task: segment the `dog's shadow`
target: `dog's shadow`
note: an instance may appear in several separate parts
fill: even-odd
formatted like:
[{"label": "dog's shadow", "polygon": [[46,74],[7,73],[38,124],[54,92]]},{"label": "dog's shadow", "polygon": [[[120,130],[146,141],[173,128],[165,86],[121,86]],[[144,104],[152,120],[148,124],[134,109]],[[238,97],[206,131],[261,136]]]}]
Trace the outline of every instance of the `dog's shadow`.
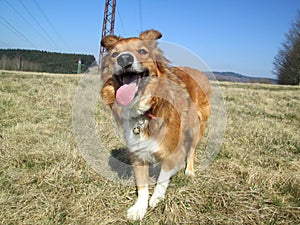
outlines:
[{"label": "dog's shadow", "polygon": [[[116,172],[119,178],[122,179],[128,179],[132,178],[134,173],[133,171],[133,167],[131,163],[130,156],[128,150],[125,148],[117,148],[111,150],[111,154],[109,158],[109,162],[108,163],[112,171]],[[156,180],[159,174],[160,168],[161,168],[160,164],[156,164],[154,165],[150,165],[149,168],[149,176],[154,178]]]}]

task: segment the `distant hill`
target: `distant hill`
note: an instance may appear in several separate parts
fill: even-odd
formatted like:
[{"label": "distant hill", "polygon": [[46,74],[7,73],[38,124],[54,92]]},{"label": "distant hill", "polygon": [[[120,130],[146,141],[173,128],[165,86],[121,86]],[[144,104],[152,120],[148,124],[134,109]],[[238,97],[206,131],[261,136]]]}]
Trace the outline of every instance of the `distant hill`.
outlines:
[{"label": "distant hill", "polygon": [[249,83],[262,83],[273,84],[277,84],[278,82],[276,79],[266,78],[253,77],[247,76],[232,72],[215,72],[215,71],[213,72],[205,72],[208,77],[211,77],[213,73],[214,77],[219,81],[228,81],[232,82]]},{"label": "distant hill", "polygon": [[0,49],[0,69],[5,70],[27,71],[40,72],[58,73],[69,74],[77,73],[79,58],[81,61],[81,71],[83,72],[95,61],[95,57],[93,55],[77,54],[71,54],[51,52],[34,50],[14,49]]}]

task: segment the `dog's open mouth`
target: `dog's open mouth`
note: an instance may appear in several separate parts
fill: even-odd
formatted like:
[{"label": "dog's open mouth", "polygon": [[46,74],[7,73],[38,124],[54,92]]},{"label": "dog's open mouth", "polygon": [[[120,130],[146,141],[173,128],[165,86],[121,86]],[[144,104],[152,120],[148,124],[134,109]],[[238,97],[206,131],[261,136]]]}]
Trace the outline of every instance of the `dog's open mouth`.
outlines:
[{"label": "dog's open mouth", "polygon": [[143,79],[149,76],[149,74],[148,70],[144,70],[143,72],[126,72],[118,75],[114,75],[119,84],[120,85],[116,93],[116,99],[119,104],[123,106],[127,106],[135,97],[138,91],[140,85]]}]

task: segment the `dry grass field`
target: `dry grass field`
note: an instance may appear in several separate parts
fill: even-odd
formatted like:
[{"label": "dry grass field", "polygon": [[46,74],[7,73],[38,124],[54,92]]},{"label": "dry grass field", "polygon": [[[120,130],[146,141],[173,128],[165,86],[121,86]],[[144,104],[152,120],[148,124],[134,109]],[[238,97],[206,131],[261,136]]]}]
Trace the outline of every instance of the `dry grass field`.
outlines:
[{"label": "dry grass field", "polygon": [[[83,158],[74,138],[72,124],[72,106],[75,92],[81,77],[47,74],[25,73],[0,71],[0,224],[132,224],[126,220],[126,212],[136,198],[135,188],[111,181],[101,176],[90,167]],[[223,91],[227,110],[227,127],[221,151],[215,160],[206,171],[197,174],[194,179],[186,178],[182,170],[173,177],[165,200],[156,208],[148,211],[144,220],[133,224],[296,224],[300,222],[300,87],[253,84],[224,83],[219,83]],[[118,148],[118,144],[109,139],[112,148]],[[199,159],[196,163],[196,170],[199,166]],[[101,119],[101,109],[97,116]],[[104,131],[100,135],[108,135]]]}]

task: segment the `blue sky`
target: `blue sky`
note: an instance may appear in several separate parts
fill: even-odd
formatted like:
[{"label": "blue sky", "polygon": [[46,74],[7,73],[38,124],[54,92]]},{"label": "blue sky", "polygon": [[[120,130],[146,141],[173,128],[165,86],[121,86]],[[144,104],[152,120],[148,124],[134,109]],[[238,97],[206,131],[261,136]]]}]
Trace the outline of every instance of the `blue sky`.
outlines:
[{"label": "blue sky", "polygon": [[[247,75],[268,77],[275,78],[272,73],[273,65],[273,59],[285,38],[285,33],[287,33],[300,8],[300,0],[187,0],[183,1],[175,0],[117,0],[117,6],[115,30],[115,35],[126,36],[136,36],[143,30],[154,28],[162,32],[164,37],[160,40],[171,42],[184,47],[194,52],[214,71],[231,71]],[[59,52],[93,54],[98,59],[104,7],[104,0],[4,0],[0,0],[0,48],[9,48],[34,49]]]}]

